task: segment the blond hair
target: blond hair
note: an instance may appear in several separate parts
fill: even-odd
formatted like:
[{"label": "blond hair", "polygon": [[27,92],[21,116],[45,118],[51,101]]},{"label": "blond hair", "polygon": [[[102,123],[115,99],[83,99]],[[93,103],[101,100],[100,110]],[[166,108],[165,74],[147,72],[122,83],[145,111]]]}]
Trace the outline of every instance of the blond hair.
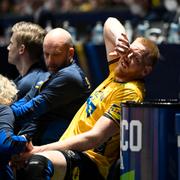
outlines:
[{"label": "blond hair", "polygon": [[12,80],[10,80],[6,77],[0,74],[0,104],[7,105],[9,105],[13,103],[17,98],[17,94],[18,90],[17,90],[16,86]]},{"label": "blond hair", "polygon": [[42,46],[44,38],[46,34],[46,32],[42,27],[37,24],[30,22],[21,21],[21,22],[16,23],[12,28],[12,33],[16,33],[16,40],[18,45],[23,44],[24,44],[29,53],[29,54],[32,59],[35,58],[35,59],[42,55]]}]

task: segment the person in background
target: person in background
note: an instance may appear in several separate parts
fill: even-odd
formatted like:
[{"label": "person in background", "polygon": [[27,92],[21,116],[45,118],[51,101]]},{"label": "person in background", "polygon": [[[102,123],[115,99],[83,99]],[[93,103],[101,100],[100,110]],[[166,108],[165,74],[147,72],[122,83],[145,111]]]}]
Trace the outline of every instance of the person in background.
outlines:
[{"label": "person in background", "polygon": [[12,109],[16,119],[16,123],[20,128],[19,135],[28,134],[28,136],[32,137],[34,144],[43,144],[56,141],[59,137],[65,131],[74,115],[89,95],[91,90],[89,82],[82,70],[77,64],[73,58],[74,54],[74,49],[71,34],[65,30],[61,28],[55,28],[48,32],[44,39],[43,46],[43,50],[46,67],[51,74],[47,81],[41,82],[35,85],[27,95],[23,98],[16,102],[11,105],[11,109]]},{"label": "person in background", "polygon": [[10,107],[8,106],[11,104],[16,100],[18,91],[14,82],[2,75],[0,75],[0,179],[4,180],[6,179],[7,180],[14,179],[14,177],[11,168],[8,164],[10,159],[12,155],[18,154],[22,152],[26,149],[26,143],[28,143],[27,137],[23,136],[18,136],[14,134],[14,129],[15,119],[12,111]]},{"label": "person in background", "polygon": [[130,44],[125,33],[125,30],[121,23],[115,18],[109,17],[104,24],[104,32],[108,63],[109,63],[110,71],[109,77],[106,79],[96,88],[76,114],[65,132],[61,137],[59,141],[41,146],[33,146],[30,142],[27,147],[27,151],[20,156],[15,158],[13,162],[16,167],[25,167],[26,174],[24,178],[28,179],[32,173],[31,180],[44,179],[50,179],[50,177],[61,180],[64,179],[80,179],[84,180],[97,179],[99,180],[107,178],[110,166],[119,158],[120,146],[120,132],[121,110],[121,102],[134,101],[139,102],[143,101],[144,95],[144,86],[143,79],[151,72],[159,57],[159,51],[157,46],[151,41],[143,37],[139,37]]},{"label": "person in background", "polygon": [[47,73],[44,65],[43,67],[43,62],[42,58],[43,54],[43,46],[42,48],[44,38],[46,33],[44,29],[38,25],[34,23],[21,21],[21,22],[16,23],[12,28],[12,35],[10,39],[10,43],[7,48],[9,52],[8,53],[8,62],[11,64],[15,65],[20,75],[13,81],[16,83],[18,90],[18,99],[24,97],[31,88],[34,85],[38,82],[44,80],[49,76],[49,75],[48,71]]}]

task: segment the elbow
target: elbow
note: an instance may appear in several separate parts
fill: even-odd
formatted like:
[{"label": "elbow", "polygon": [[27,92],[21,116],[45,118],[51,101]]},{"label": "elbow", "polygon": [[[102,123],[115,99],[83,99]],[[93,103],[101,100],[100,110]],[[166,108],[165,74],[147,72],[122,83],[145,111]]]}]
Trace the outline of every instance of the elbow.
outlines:
[{"label": "elbow", "polygon": [[101,141],[96,138],[92,138],[91,141],[91,145],[92,147],[90,148],[97,148],[101,143]]},{"label": "elbow", "polygon": [[110,22],[118,19],[115,18],[113,17],[108,17],[106,21],[106,22]]},{"label": "elbow", "polygon": [[108,17],[106,21],[105,22],[104,27],[109,27],[109,26],[113,21],[117,21],[117,19],[113,17]]},{"label": "elbow", "polygon": [[114,17],[110,17],[106,20],[105,24],[107,24],[107,27],[108,25],[111,30],[112,26],[116,26],[115,27],[121,22],[116,18]]}]

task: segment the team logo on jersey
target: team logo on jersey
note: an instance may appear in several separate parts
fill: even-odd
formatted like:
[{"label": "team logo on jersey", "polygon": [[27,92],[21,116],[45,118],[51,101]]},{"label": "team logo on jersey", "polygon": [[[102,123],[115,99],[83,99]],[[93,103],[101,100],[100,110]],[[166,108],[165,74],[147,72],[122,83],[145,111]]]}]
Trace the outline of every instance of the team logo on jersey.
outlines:
[{"label": "team logo on jersey", "polygon": [[115,104],[113,104],[108,111],[108,116],[109,116],[113,119],[117,120],[119,123],[119,119],[121,118],[120,112],[121,110],[120,106],[119,106]]},{"label": "team logo on jersey", "polygon": [[87,100],[87,106],[86,110],[87,116],[88,117],[93,114],[93,113],[96,109],[100,101],[101,102],[103,100],[104,96],[103,92],[99,91],[95,92],[92,97],[91,95]]},{"label": "team logo on jersey", "polygon": [[80,172],[80,171],[79,167],[75,167],[73,170],[72,175],[72,180],[79,180]]},{"label": "team logo on jersey", "polygon": [[96,107],[91,100],[92,98],[92,96],[90,96],[87,100],[87,106],[86,110],[87,116],[88,117],[95,111]]},{"label": "team logo on jersey", "polygon": [[36,89],[40,89],[42,85],[44,82],[45,81],[41,81],[37,82],[37,83],[35,87]]}]

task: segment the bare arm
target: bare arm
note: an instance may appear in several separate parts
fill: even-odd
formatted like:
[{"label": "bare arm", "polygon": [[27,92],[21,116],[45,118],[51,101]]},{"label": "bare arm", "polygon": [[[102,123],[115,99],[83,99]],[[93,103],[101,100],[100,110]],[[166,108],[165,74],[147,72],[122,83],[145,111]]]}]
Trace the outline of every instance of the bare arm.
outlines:
[{"label": "bare arm", "polygon": [[[128,40],[126,36],[126,32],[124,27],[120,22],[118,19],[111,17],[107,19],[104,25],[104,38],[108,62],[109,62],[114,59],[119,58],[125,50],[129,48],[129,44]],[[119,48],[117,52],[116,50],[117,44],[118,43]],[[121,47],[119,46],[121,43]]]},{"label": "bare arm", "polygon": [[51,150],[62,150],[69,149],[83,151],[100,146],[102,144],[107,140],[114,134],[119,132],[119,128],[115,123],[115,122],[110,119],[109,119],[104,116],[102,116],[97,122],[93,128],[89,131],[67,139],[63,141],[57,141],[57,142],[41,146],[34,146],[32,150],[28,156],[35,153],[40,152]]}]

